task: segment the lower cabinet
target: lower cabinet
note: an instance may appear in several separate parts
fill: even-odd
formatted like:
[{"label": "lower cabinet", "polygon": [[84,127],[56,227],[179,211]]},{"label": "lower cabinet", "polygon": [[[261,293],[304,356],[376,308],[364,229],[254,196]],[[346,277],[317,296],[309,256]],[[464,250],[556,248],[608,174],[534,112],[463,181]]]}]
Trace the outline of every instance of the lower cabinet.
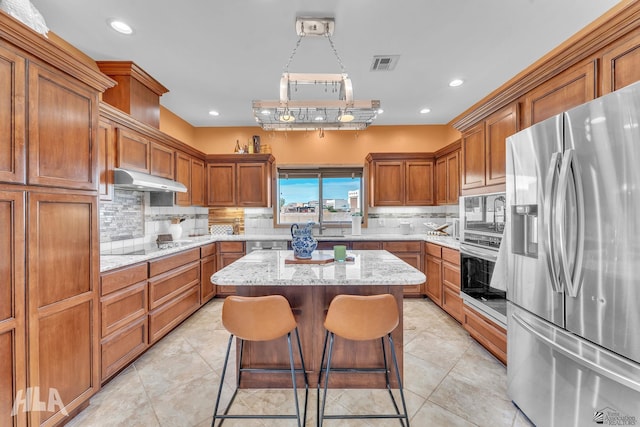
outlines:
[{"label": "lower cabinet", "polygon": [[201,288],[200,295],[201,299],[200,303],[204,304],[215,296],[216,292],[216,286],[211,281],[211,277],[216,270],[217,262],[217,257],[216,244],[214,243],[213,243],[200,247],[201,253],[200,267],[201,271]]},{"label": "lower cabinet", "polygon": [[[217,270],[221,269],[245,255],[245,242],[241,241],[222,241],[217,243],[218,247],[217,248],[218,255],[217,260]],[[232,286],[216,285],[216,291],[217,295],[222,297],[236,294],[236,287]]]},{"label": "lower cabinet", "polygon": [[425,243],[425,260],[427,280],[425,286],[424,293],[434,302],[459,322],[463,323],[463,303],[460,293],[460,266],[459,251],[431,243]]},{"label": "lower cabinet", "polygon": [[148,346],[147,332],[148,322],[147,315],[148,311],[147,294],[147,262],[105,273],[101,276],[100,297],[101,327],[101,379],[103,383],[143,352]]},{"label": "lower cabinet", "polygon": [[[399,258],[421,271],[423,271],[422,262],[423,257],[422,252],[422,247],[423,245],[421,241],[384,241],[382,244],[382,249],[387,250]],[[422,295],[422,284],[416,285],[408,285],[403,287],[403,295],[406,297],[418,297]]]},{"label": "lower cabinet", "polygon": [[507,361],[507,337],[506,330],[470,307],[464,304],[463,309],[464,316],[463,321],[463,328],[476,340],[499,360],[506,365]]},{"label": "lower cabinet", "polygon": [[149,343],[152,344],[172,330],[174,327],[200,307],[200,248],[195,248],[175,254],[155,259],[149,262]]}]

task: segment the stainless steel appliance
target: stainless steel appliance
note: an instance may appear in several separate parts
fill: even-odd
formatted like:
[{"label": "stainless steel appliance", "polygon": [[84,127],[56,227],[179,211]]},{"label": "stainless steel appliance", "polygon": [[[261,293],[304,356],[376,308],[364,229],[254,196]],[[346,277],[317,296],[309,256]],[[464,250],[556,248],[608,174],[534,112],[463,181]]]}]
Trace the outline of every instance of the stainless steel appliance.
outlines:
[{"label": "stainless steel appliance", "polygon": [[472,196],[465,196],[460,198],[460,246],[461,268],[461,290],[464,303],[472,307],[500,325],[506,327],[506,289],[496,287],[493,275],[501,244],[505,221],[505,213],[506,199],[504,193],[496,193]]},{"label": "stainless steel appliance", "polygon": [[246,253],[248,254],[254,251],[259,250],[288,250],[288,240],[248,240],[246,243]]},{"label": "stainless steel appliance", "polygon": [[640,255],[640,82],[575,108],[524,130],[507,139],[506,229],[508,301],[508,395],[537,426],[640,425],[640,280],[638,276]]}]

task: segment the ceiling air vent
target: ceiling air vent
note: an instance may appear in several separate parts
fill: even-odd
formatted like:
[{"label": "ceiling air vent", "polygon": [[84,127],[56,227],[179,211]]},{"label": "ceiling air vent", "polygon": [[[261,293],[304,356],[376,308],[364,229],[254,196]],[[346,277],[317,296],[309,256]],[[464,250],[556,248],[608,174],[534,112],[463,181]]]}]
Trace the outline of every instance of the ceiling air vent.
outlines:
[{"label": "ceiling air vent", "polygon": [[400,56],[401,55],[377,55],[373,57],[371,71],[391,71],[395,68]]}]

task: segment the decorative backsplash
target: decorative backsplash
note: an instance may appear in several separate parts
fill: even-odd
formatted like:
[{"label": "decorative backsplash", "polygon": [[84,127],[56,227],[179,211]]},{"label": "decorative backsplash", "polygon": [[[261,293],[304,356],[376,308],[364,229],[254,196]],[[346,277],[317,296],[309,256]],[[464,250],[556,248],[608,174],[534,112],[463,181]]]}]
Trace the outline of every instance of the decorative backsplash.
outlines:
[{"label": "decorative backsplash", "polygon": [[101,201],[99,210],[100,220],[100,242],[114,241],[144,237],[145,232],[144,221],[144,193],[136,191],[126,191],[116,189],[114,192],[114,197],[112,201]]}]

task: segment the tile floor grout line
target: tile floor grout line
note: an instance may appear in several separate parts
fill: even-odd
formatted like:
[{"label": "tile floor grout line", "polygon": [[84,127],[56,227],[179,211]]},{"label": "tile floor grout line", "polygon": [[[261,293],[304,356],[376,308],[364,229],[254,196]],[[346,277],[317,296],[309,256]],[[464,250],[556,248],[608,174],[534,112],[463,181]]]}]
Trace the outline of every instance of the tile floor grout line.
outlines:
[{"label": "tile floor grout line", "polygon": [[138,368],[135,363],[131,364],[145,394],[147,400],[147,404],[150,408],[153,413],[156,420],[158,427],[162,427],[162,425],[160,421],[160,419],[151,400],[151,398],[146,388],[143,380],[138,371]]}]

